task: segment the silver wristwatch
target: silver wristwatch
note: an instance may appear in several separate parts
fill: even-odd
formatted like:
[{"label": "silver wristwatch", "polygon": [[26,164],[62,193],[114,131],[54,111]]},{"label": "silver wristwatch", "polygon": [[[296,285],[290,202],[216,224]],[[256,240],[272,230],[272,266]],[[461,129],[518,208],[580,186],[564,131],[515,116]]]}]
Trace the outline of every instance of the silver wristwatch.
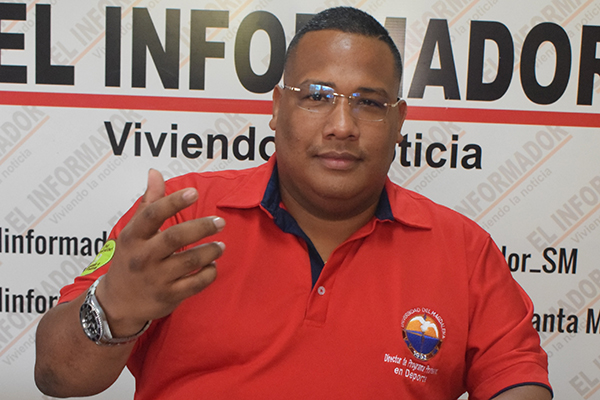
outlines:
[{"label": "silver wristwatch", "polygon": [[103,276],[100,276],[91,286],[88,290],[86,298],[80,308],[80,321],[84,332],[90,340],[99,345],[116,345],[129,343],[134,341],[145,332],[152,322],[148,321],[142,329],[135,335],[123,338],[114,338],[111,333],[106,316],[95,295],[95,290]]}]

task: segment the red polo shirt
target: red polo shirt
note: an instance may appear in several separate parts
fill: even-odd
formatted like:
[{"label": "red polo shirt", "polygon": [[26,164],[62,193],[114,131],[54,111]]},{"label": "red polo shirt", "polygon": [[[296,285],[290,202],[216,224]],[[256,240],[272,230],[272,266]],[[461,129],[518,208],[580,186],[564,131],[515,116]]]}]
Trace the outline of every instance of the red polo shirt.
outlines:
[{"label": "red polo shirt", "polygon": [[[168,194],[185,187],[197,187],[200,200],[165,223],[164,228],[186,220],[211,215],[222,216],[228,223],[224,230],[209,240],[222,240],[228,247],[218,262],[218,279],[203,292],[184,301],[170,316],[153,322],[148,331],[138,340],[127,365],[136,379],[136,399],[368,399],[455,399],[468,389],[471,400],[486,399],[511,386],[530,383],[548,386],[547,359],[531,322],[533,304],[513,279],[503,257],[487,233],[465,217],[388,181],[375,217],[338,247],[324,265],[309,241],[286,211],[280,208],[274,156],[267,164],[252,169],[184,175],[167,182]],[[107,270],[109,264],[63,288],[61,301],[71,301]],[[131,209],[114,228],[111,237],[116,237],[132,215]]]}]

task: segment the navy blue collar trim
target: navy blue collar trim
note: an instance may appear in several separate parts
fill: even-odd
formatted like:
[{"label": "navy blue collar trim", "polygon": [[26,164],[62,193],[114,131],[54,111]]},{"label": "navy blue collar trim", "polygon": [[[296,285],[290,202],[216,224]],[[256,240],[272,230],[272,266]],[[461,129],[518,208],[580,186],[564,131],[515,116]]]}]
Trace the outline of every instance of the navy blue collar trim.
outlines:
[{"label": "navy blue collar trim", "polygon": [[[284,232],[292,234],[302,239],[306,242],[308,250],[311,267],[312,285],[314,287],[324,266],[324,262],[309,237],[305,234],[296,221],[288,211],[280,207],[281,199],[277,167],[275,164],[260,205],[270,213],[273,218],[275,224]],[[379,200],[375,215],[379,220],[394,220],[388,196],[384,188]]]},{"label": "navy blue collar trim", "polygon": [[382,221],[385,220],[394,221],[394,218],[386,189],[384,188],[381,194],[375,213],[375,217]]},{"label": "navy blue collar trim", "polygon": [[321,272],[324,266],[324,262],[309,237],[303,231],[292,216],[288,211],[280,207],[281,199],[279,188],[278,173],[275,165],[273,172],[269,181],[261,204],[272,216],[275,224],[284,232],[292,234],[304,240],[307,244],[311,270],[312,283],[312,287],[314,287]]}]

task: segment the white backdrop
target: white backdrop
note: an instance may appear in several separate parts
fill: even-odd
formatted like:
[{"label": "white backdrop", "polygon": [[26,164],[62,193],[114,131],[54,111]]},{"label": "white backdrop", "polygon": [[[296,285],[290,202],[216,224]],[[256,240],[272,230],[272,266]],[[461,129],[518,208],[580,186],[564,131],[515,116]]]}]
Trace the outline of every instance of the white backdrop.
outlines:
[{"label": "white backdrop", "polygon": [[[600,399],[600,228],[600,131],[600,2],[591,0],[445,0],[420,2],[381,0],[307,0],[297,3],[269,0],[224,0],[202,1],[168,0],[113,0],[85,1],[53,0],[48,3],[13,1],[0,3],[0,213],[0,399],[44,399],[33,383],[34,335],[37,322],[55,300],[60,287],[72,280],[91,260],[115,221],[144,190],[147,170],[155,167],[169,177],[192,171],[244,168],[261,163],[273,150],[268,126],[271,94],[266,90],[279,80],[282,50],[295,32],[297,19],[335,5],[351,5],[369,12],[389,28],[404,56],[405,70],[402,93],[411,110],[403,130],[407,145],[399,147],[390,174],[393,180],[473,218],[490,232],[505,253],[513,274],[534,301],[537,316],[533,320],[550,359],[550,377],[558,399]],[[128,373],[98,399],[132,398],[133,381]],[[227,152],[221,150],[220,139],[227,141]]]}]

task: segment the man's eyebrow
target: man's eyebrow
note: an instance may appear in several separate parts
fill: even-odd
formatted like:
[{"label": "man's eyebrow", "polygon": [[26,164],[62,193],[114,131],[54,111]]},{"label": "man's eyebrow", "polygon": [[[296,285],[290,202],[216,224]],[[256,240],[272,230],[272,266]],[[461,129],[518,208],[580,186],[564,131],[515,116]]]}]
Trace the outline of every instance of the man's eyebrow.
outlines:
[{"label": "man's eyebrow", "polygon": [[387,97],[388,96],[388,92],[384,88],[376,87],[360,87],[355,90],[355,91],[360,92],[372,93],[376,93]]},{"label": "man's eyebrow", "polygon": [[312,84],[316,84],[324,86],[328,86],[335,89],[335,85],[333,82],[321,81],[311,79],[307,79],[305,80],[299,84],[299,86]]}]

